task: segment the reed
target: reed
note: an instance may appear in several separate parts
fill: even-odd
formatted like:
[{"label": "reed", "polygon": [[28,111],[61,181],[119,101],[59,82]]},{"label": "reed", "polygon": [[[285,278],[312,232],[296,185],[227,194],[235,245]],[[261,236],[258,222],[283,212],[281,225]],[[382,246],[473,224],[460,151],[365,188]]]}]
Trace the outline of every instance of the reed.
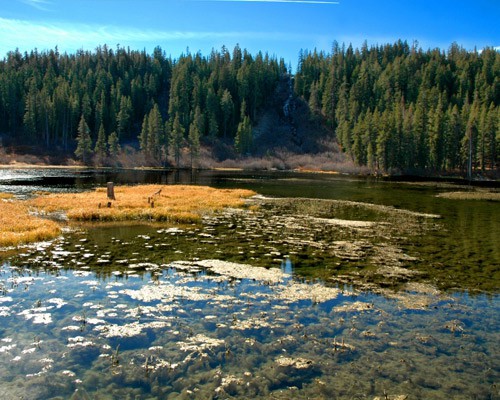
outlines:
[{"label": "reed", "polygon": [[255,194],[249,190],[236,189],[232,190],[210,188],[212,187],[178,185],[172,186],[150,185],[141,185],[139,186],[121,186],[115,187],[115,194],[116,200],[107,200],[106,188],[99,188],[92,192],[51,194],[40,196],[27,202],[31,206],[44,213],[65,212],[69,220],[82,221],[132,221],[136,220],[153,221],[165,221],[181,223],[190,223],[200,221],[203,215],[230,207],[243,207],[245,199]]},{"label": "reed", "polygon": [[52,239],[60,234],[61,230],[60,226],[55,222],[37,217],[31,214],[28,205],[24,202],[16,202],[0,200],[0,247],[15,246],[23,244]]}]

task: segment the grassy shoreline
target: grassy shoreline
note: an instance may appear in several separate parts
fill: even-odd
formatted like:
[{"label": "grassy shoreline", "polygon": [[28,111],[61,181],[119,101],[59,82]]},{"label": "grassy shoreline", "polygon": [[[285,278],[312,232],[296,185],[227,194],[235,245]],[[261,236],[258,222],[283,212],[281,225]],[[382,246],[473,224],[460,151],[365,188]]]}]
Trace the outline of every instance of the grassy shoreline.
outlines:
[{"label": "grassy shoreline", "polygon": [[255,195],[254,191],[239,189],[216,189],[204,186],[173,185],[140,185],[136,186],[115,186],[115,200],[108,200],[105,188],[99,188],[93,191],[77,193],[42,194],[30,200],[16,200],[5,194],[0,195],[0,246],[13,246],[51,239],[59,235],[62,228],[61,223],[48,219],[54,215],[64,215],[69,221],[88,222],[119,222],[123,221],[134,222],[140,221],[147,222],[193,223],[200,222],[202,216],[230,207],[244,207],[245,199]]},{"label": "grassy shoreline", "polygon": [[61,233],[61,225],[51,220],[39,218],[31,213],[28,205],[24,202],[10,200],[5,194],[0,194],[0,247],[7,247],[53,239]]}]

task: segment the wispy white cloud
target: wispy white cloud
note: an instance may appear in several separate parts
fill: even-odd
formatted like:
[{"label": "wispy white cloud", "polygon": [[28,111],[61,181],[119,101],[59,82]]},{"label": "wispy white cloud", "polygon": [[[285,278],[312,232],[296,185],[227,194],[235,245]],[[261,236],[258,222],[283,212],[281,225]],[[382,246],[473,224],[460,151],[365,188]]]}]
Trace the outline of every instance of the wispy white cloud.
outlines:
[{"label": "wispy white cloud", "polygon": [[20,0],[21,2],[33,7],[39,10],[46,11],[50,10],[49,9],[49,7],[52,3],[51,1],[47,0]]},{"label": "wispy white cloud", "polygon": [[312,4],[333,5],[337,5],[341,3],[339,1],[317,0],[193,0],[196,1],[223,2],[246,3],[277,3],[300,4]]},{"label": "wispy white cloud", "polygon": [[81,24],[34,22],[24,20],[0,18],[0,56],[18,48],[22,51],[28,51],[35,48],[42,50],[52,49],[57,45],[60,51],[72,52],[81,49],[93,49],[99,45],[107,44],[113,46],[118,43],[127,46],[137,47],[175,44],[185,46],[192,42],[241,42],[246,40],[279,41],[285,41],[289,42],[306,40],[313,42],[323,39],[313,35],[284,32],[227,31],[226,32],[194,31],[145,30],[111,25],[103,26],[88,24]]},{"label": "wispy white cloud", "polygon": [[[487,48],[493,50],[494,51],[500,52],[500,46],[488,46]],[[486,48],[486,47],[479,49],[478,52],[480,55]]]}]

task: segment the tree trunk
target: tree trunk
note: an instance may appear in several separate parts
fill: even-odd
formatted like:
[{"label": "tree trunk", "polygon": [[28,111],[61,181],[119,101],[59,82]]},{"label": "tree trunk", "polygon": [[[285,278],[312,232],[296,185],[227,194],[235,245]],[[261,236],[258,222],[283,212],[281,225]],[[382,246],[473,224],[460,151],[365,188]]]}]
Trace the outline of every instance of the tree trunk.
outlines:
[{"label": "tree trunk", "polygon": [[114,183],[112,182],[108,182],[107,185],[107,195],[108,199],[115,200],[114,189]]}]

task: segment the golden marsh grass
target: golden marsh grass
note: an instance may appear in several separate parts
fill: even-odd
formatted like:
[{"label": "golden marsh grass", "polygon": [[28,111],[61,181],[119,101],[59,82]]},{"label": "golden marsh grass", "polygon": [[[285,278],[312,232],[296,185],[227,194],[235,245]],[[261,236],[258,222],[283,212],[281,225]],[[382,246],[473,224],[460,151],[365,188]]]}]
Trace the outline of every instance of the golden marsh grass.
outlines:
[{"label": "golden marsh grass", "polygon": [[13,246],[51,239],[59,235],[61,231],[60,227],[56,222],[40,218],[30,214],[28,206],[23,201],[15,202],[0,200],[0,247]]},{"label": "golden marsh grass", "polygon": [[210,187],[178,185],[173,186],[157,185],[142,185],[138,186],[118,186],[114,189],[116,200],[107,200],[106,188],[99,188],[92,192],[55,194],[44,195],[31,200],[27,204],[44,213],[65,212],[69,220],[84,221],[164,221],[182,223],[187,223],[200,221],[203,214],[210,213],[228,207],[240,207],[244,205],[244,199],[256,194],[249,190],[239,190],[215,189]]},{"label": "golden marsh grass", "polygon": [[11,200],[12,195],[0,193],[0,246],[4,247],[51,239],[57,236],[61,231],[60,225],[53,221],[37,217],[32,214],[47,215],[54,213],[64,213],[70,221],[166,221],[176,223],[191,223],[200,221],[202,216],[229,207],[242,207],[245,203],[245,199],[254,195],[254,191],[238,189],[215,189],[210,187],[178,185],[174,186],[148,185],[138,186],[118,186],[114,189],[116,200],[108,200],[106,188],[100,188],[90,192],[57,194],[39,193],[37,198],[24,201]]}]

